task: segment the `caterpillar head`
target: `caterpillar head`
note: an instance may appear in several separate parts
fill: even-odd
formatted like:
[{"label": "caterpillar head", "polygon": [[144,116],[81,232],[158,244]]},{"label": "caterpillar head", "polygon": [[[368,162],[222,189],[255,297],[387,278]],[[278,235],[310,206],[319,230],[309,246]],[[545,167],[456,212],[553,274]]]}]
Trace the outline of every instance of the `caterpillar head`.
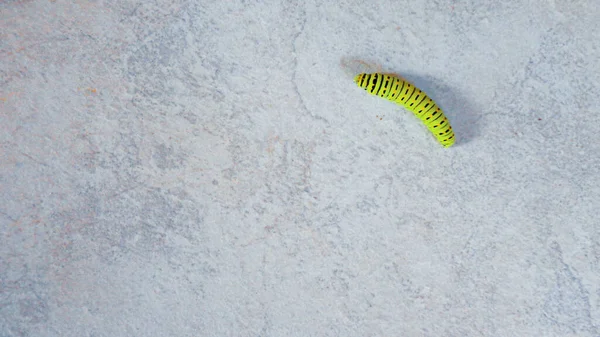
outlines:
[{"label": "caterpillar head", "polygon": [[358,85],[360,85],[360,83],[365,75],[367,74],[364,73],[363,73],[356,75],[354,78],[354,82]]}]

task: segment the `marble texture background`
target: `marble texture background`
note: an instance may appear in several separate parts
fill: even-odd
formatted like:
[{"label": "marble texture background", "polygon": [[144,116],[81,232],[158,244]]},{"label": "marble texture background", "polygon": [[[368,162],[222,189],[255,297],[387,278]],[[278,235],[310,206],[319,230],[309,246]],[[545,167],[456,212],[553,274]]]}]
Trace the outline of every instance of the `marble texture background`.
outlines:
[{"label": "marble texture background", "polygon": [[[600,8],[597,1],[514,0],[510,1],[322,1],[56,0],[23,1],[3,0],[0,11],[0,336],[600,336],[600,62]],[[398,73],[425,89],[445,110],[459,139],[454,147],[444,150],[413,115],[392,103],[370,96],[355,86],[341,60],[360,60],[372,68]]]}]

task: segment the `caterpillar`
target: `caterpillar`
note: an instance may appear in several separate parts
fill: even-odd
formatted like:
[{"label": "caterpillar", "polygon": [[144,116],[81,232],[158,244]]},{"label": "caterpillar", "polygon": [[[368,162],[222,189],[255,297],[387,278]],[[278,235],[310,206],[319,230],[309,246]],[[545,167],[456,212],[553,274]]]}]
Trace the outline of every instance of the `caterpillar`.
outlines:
[{"label": "caterpillar", "polygon": [[403,106],[414,113],[417,117],[421,119],[425,125],[444,147],[449,147],[453,145],[455,141],[455,136],[451,126],[447,118],[437,104],[422,91],[412,84],[393,75],[380,73],[362,73],[355,76],[354,80],[357,85],[372,94],[389,100]]}]

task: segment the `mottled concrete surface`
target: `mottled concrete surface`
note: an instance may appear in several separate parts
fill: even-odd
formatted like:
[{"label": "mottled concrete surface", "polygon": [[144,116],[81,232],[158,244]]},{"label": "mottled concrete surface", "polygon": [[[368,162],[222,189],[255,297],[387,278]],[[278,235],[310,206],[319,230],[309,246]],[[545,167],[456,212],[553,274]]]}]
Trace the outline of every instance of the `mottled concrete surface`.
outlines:
[{"label": "mottled concrete surface", "polygon": [[[597,1],[361,1],[197,1],[171,0],[25,1],[0,1],[0,336],[600,336],[600,6]],[[398,73],[425,89],[445,110],[459,139],[453,148],[443,149],[412,114],[355,86],[342,60],[363,60],[368,67]]]}]

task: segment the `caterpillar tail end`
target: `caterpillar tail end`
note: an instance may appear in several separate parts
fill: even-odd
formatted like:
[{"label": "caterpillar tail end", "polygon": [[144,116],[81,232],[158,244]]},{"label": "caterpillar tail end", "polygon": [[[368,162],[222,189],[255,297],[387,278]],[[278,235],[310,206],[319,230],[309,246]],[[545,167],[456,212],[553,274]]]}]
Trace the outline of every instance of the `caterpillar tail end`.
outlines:
[{"label": "caterpillar tail end", "polygon": [[453,137],[450,141],[442,142],[439,143],[445,148],[448,148],[452,146],[453,144],[454,146],[455,140]]}]

